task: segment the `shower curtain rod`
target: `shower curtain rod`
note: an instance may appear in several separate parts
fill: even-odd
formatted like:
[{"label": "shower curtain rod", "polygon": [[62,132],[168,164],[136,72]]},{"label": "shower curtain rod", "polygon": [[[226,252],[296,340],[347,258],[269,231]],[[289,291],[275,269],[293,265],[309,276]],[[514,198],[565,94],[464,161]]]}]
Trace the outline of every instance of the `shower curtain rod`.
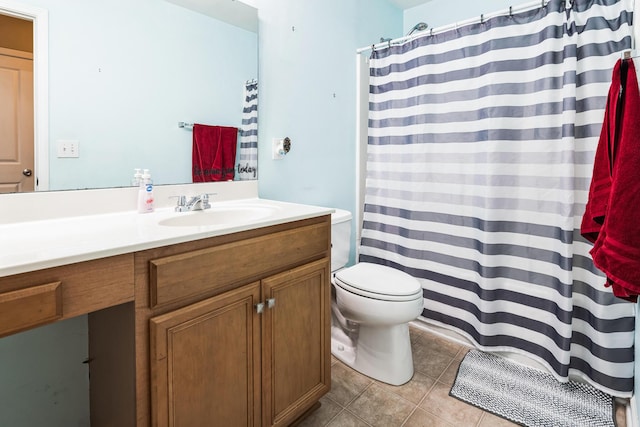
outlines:
[{"label": "shower curtain rod", "polygon": [[476,23],[480,23],[488,19],[498,16],[509,15],[534,9],[539,7],[543,7],[551,0],[538,0],[515,7],[511,7],[489,14],[482,14],[478,17],[470,18],[470,19],[450,24],[416,33],[399,38],[375,44],[357,49],[356,53],[360,53],[403,43],[406,41],[411,40],[426,34],[432,35],[460,27]]}]

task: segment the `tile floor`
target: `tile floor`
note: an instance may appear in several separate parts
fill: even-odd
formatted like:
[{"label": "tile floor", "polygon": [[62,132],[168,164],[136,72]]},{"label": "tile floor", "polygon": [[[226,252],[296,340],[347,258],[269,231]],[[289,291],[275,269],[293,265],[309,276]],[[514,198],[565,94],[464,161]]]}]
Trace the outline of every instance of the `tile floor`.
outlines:
[{"label": "tile floor", "polygon": [[[321,399],[322,406],[298,425],[304,427],[436,427],[500,427],[517,425],[449,396],[449,391],[454,381],[458,366],[469,348],[425,331],[410,328],[415,370],[414,377],[407,384],[397,387],[376,381],[353,370],[333,357],[332,364],[332,390]],[[618,406],[616,412],[618,427],[625,427],[624,406]]]}]

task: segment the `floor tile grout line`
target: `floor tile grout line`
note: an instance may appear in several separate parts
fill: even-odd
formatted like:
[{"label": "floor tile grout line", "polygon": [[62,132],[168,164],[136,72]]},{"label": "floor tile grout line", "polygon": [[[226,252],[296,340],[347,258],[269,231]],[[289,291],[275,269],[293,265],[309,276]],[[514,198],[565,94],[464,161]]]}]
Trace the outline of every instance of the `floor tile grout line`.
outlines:
[{"label": "floor tile grout line", "polygon": [[[396,393],[390,390],[390,392],[399,397],[413,406],[412,410],[402,423],[401,426],[404,426],[415,412],[419,409],[445,422],[445,420],[433,413],[427,410],[420,407],[420,405],[424,402],[435,387],[439,380],[432,377],[421,371],[416,370],[413,375],[417,372],[424,376],[433,380],[433,384],[428,388],[424,395],[417,404]],[[455,359],[455,356],[454,356],[443,372],[444,373]]]},{"label": "floor tile grout line", "polygon": [[[392,394],[398,398],[412,406],[412,410],[404,420],[403,420],[401,425],[404,425],[415,411],[418,409],[418,404],[413,402],[398,394],[393,391],[382,386],[380,381],[367,377],[372,381],[357,395],[342,408],[360,420],[364,422],[369,426],[371,425],[368,423],[355,413],[351,407],[352,404],[374,385],[380,388],[384,391]],[[421,402],[432,389],[435,384],[435,381],[429,388],[428,390],[420,401]],[[335,418],[334,416],[332,420]],[[328,425],[328,423],[324,425]]]},{"label": "floor tile grout line", "polygon": [[[416,406],[413,412],[414,412],[418,409],[420,409],[434,417],[451,426],[451,423],[445,419],[427,409],[421,407],[422,403],[428,398],[430,394],[438,383],[445,385],[449,385],[446,381],[441,381],[441,378],[452,365],[456,360],[461,351],[469,351],[465,347],[461,347],[451,358],[451,359],[447,365],[442,371],[439,376],[435,379],[423,372],[417,371],[426,376],[434,380],[434,382],[420,401]],[[479,426],[479,424],[484,417],[484,412],[478,421],[477,427]],[[408,419],[404,421],[406,422]]]},{"label": "floor tile grout line", "polygon": [[447,371],[452,365],[455,361],[455,355],[450,361],[445,368],[440,374],[436,380],[444,384],[448,383],[444,381],[441,381],[442,377],[446,374]]},{"label": "floor tile grout line", "polygon": [[334,416],[327,421],[323,426],[324,427],[328,426],[335,420],[343,413],[346,412],[352,416],[353,416],[362,422],[368,427],[371,427],[371,424],[370,424],[345,407],[342,407],[340,411]]},{"label": "floor tile grout line", "polygon": [[[402,421],[401,426],[405,424],[418,407],[418,404],[411,401],[399,394],[390,389],[384,387],[379,384],[387,384],[376,380],[374,380],[374,383],[385,392],[388,392],[399,398],[413,407],[412,409],[405,419]],[[427,392],[425,396],[430,392],[433,387],[433,384]],[[408,382],[404,384],[397,387],[400,387],[407,384]],[[419,400],[421,401],[425,398],[423,395],[423,399]]]},{"label": "floor tile grout line", "polygon": [[348,408],[345,408],[345,412],[346,411],[353,416],[367,425],[365,426],[371,427],[371,424],[358,415],[354,412]]},{"label": "floor tile grout line", "polygon": [[345,408],[341,406],[340,409],[341,407],[340,411],[336,412],[338,413],[326,421],[323,425],[323,427],[327,426],[342,413],[346,410]]},{"label": "floor tile grout line", "polygon": [[416,407],[414,407],[412,411],[406,418],[402,423],[400,427],[404,427],[407,423],[412,417],[418,409],[417,405]]},{"label": "floor tile grout line", "polygon": [[403,421],[400,426],[401,427],[405,426],[408,421],[413,415],[417,410],[418,408],[417,404],[416,406],[415,404],[412,410]]},{"label": "floor tile grout line", "polygon": [[324,423],[323,426],[327,426],[336,419],[337,419],[340,414],[346,411],[351,415],[355,417],[359,420],[363,422],[366,426],[371,427],[371,425],[356,414],[347,407],[356,400],[371,384],[368,384],[362,392],[353,399],[346,405],[342,405],[341,403],[337,402],[329,397],[325,397],[340,407],[340,411]]},{"label": "floor tile grout line", "polygon": [[476,427],[480,427],[487,413],[484,409],[476,425]]},{"label": "floor tile grout line", "polygon": [[339,405],[344,407],[345,409],[361,396],[371,385],[372,384],[376,382],[375,380],[359,372],[340,361],[339,360],[333,364],[341,363],[344,365],[343,366],[354,371],[359,375],[369,380],[369,383],[357,394],[349,401],[345,404],[344,405],[340,404]]},{"label": "floor tile grout line", "polygon": [[370,379],[371,380],[370,381],[355,398],[351,400],[347,406],[347,407],[352,404],[366,392],[375,382],[376,381],[371,379],[372,378],[366,377]]}]

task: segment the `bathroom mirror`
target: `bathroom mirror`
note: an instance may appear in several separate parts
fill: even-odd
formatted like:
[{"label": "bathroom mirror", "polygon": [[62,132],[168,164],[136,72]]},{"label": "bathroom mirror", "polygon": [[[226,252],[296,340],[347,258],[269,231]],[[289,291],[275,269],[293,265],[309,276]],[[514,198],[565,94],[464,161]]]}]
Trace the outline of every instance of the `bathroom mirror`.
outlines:
[{"label": "bathroom mirror", "polygon": [[[101,0],[91,2],[44,0],[24,0],[25,6],[46,10],[48,54],[48,140],[47,156],[48,180],[44,189],[55,190],[118,187],[130,185],[134,168],[149,168],[155,184],[191,183],[192,133],[190,127],[179,127],[179,122],[242,127],[245,82],[257,79],[258,59],[257,10],[243,2],[232,0]],[[66,157],[62,150],[70,144],[77,148],[77,157]],[[7,14],[13,4],[8,0],[0,0],[0,14]],[[37,50],[33,61],[38,62]]]}]

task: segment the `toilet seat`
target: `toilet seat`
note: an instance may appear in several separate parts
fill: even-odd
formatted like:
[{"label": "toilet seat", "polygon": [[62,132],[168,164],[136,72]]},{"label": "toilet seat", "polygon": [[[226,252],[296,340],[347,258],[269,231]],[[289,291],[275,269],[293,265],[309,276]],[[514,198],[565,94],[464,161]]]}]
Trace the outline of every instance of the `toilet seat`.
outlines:
[{"label": "toilet seat", "polygon": [[406,273],[389,267],[377,264],[363,262],[336,272],[334,283],[346,291],[362,296],[380,300],[393,301],[409,301],[422,298],[422,288],[418,280]]}]

